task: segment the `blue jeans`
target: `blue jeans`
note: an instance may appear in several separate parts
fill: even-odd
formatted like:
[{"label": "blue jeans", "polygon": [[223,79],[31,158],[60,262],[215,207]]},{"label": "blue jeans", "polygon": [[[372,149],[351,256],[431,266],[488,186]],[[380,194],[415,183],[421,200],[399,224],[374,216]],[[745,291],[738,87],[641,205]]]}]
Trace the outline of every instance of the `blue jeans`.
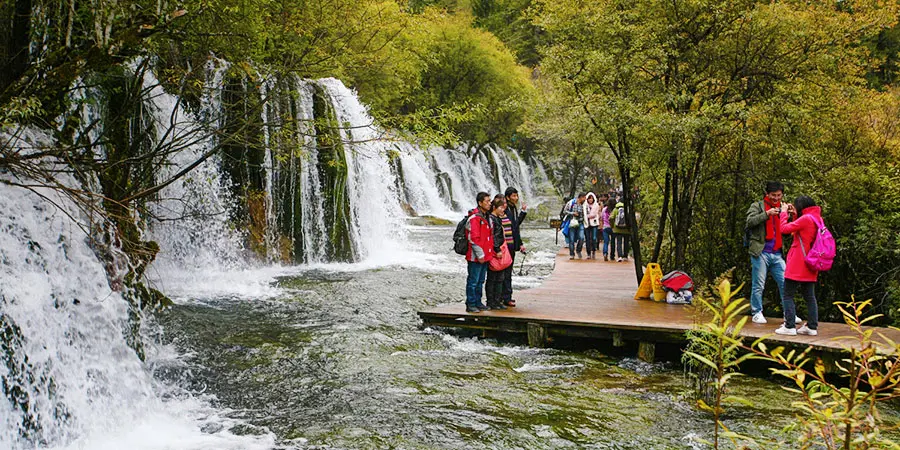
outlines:
[{"label": "blue jeans", "polygon": [[612,228],[608,227],[602,230],[603,246],[603,255],[609,255],[609,246],[612,234]]},{"label": "blue jeans", "polygon": [[468,261],[468,273],[466,285],[466,306],[470,307],[483,306],[482,299],[483,288],[486,278],[488,270],[488,263],[481,263]]},{"label": "blue jeans", "polygon": [[598,227],[594,226],[595,227],[587,227],[585,230],[585,247],[589,256],[593,254],[596,250],[597,246],[597,235]]},{"label": "blue jeans", "polygon": [[785,262],[780,252],[772,253],[763,252],[759,257],[755,257],[751,256],[751,278],[752,282],[750,299],[751,309],[751,315],[763,311],[762,298],[767,276],[769,272],[777,285],[780,297],[784,299],[784,284]]},{"label": "blue jeans", "polygon": [[575,228],[570,227],[569,230],[568,242],[570,257],[575,257],[576,248],[577,246],[577,253],[581,255],[584,242],[584,232],[583,227],[579,227]]},{"label": "blue jeans", "polygon": [[630,235],[622,233],[613,233],[613,237],[614,243],[610,258],[612,258],[615,253],[618,253],[618,257],[624,259],[628,257],[628,253],[629,251],[628,246]]}]

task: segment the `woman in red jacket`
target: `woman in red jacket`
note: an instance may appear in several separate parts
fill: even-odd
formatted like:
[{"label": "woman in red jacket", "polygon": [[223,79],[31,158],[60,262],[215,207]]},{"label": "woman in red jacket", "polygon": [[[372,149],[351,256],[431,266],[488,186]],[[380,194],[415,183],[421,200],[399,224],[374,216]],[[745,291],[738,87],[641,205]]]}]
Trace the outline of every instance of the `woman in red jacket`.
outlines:
[{"label": "woman in red jacket", "polygon": [[[793,241],[787,256],[785,275],[785,287],[782,299],[785,321],[774,333],[785,335],[817,335],[818,316],[817,303],[814,292],[817,281],[818,272],[807,265],[805,259],[805,254],[809,252],[816,238],[818,227],[815,218],[821,223],[821,209],[815,203],[813,199],[807,196],[799,196],[792,205],[787,205],[787,211],[781,211],[781,229],[783,234],[793,234]],[[798,290],[806,300],[808,312],[807,324],[797,329],[795,321],[796,313],[794,297]]]}]

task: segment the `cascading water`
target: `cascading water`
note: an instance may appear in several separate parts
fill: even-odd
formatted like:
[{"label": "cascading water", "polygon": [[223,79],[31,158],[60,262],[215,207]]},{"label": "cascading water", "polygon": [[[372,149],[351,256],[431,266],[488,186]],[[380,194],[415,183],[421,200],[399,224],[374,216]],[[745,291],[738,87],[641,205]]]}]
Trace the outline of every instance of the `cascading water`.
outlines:
[{"label": "cascading water", "polygon": [[[205,403],[153,378],[153,368],[172,356],[169,350],[146,341],[146,361],[142,362],[123,336],[128,332],[128,304],[107,282],[106,270],[91,246],[92,215],[61,191],[47,187],[20,188],[6,183],[37,185],[41,183],[4,174],[0,180],[0,335],[0,377],[7,401],[0,403],[0,449],[46,448],[184,448],[188,449],[267,448],[273,444],[270,436],[241,438],[228,432],[229,421],[216,419],[218,413]],[[0,133],[5,145],[21,148],[46,148],[51,139],[41,132],[24,132],[19,139]],[[83,184],[66,175],[58,175],[55,181],[66,188],[84,189]],[[204,423],[217,422],[218,433],[201,433]]]},{"label": "cascading water", "polygon": [[[0,331],[3,337],[0,372],[8,402],[0,402],[0,448],[267,448],[273,445],[271,435],[243,437],[229,433],[231,420],[202,400],[152,375],[155,367],[180,364],[177,354],[145,338],[145,362],[128,345],[128,302],[108,285],[105,265],[90,246],[91,219],[75,202],[53,190],[39,188],[37,193],[0,182]],[[291,261],[311,265],[329,262],[332,224],[327,221],[343,203],[327,197],[341,188],[326,181],[342,181],[349,218],[348,234],[354,260],[385,265],[409,260],[403,202],[416,213],[453,218],[473,204],[476,191],[498,192],[511,184],[528,197],[537,177],[514,150],[486,149],[470,154],[461,149],[432,148],[424,151],[411,143],[388,137],[376,126],[355,93],[335,79],[307,81],[295,77],[263,84],[258,93],[267,101],[262,111],[264,229],[265,258],[285,260],[284,250],[294,253]],[[140,218],[145,227],[143,239],[159,242],[160,251],[147,273],[150,283],[175,299],[238,296],[245,298],[273,295],[279,291],[269,285],[274,269],[249,256],[247,230],[236,229],[233,214],[237,201],[222,168],[224,161],[216,150],[215,128],[222,126],[225,106],[222,97],[228,64],[213,60],[208,67],[206,85],[199,106],[192,111],[163,89],[150,72],[142,74],[151,142],[166,149],[167,157],[154,168],[155,183],[164,182],[205,157],[203,162],[159,191],[149,206],[150,216]],[[321,139],[315,96],[326,102],[340,136],[342,156],[330,162],[347,164],[345,178],[329,175]],[[49,134],[27,131],[22,139],[5,145],[24,148],[50,145]],[[102,123],[102,109],[89,102],[82,106],[83,123]],[[98,192],[98,182],[89,175],[87,180],[59,179],[71,187]],[[268,272],[247,275],[254,285],[245,290],[240,275],[255,270]],[[497,167],[495,177],[485,152],[490,152]],[[291,121],[293,137],[285,141],[286,123]],[[30,184],[7,173],[2,180]],[[82,87],[79,96],[98,95]]]},{"label": "cascading water", "polygon": [[[227,190],[223,189],[220,174],[221,158],[213,152],[205,161],[161,190],[157,201],[151,204],[152,224],[148,238],[158,241],[162,249],[155,265],[158,269],[163,266],[175,271],[188,267],[232,267],[240,261],[239,244],[240,238],[228,224],[228,209],[231,202]],[[172,148],[167,162],[159,167],[156,174],[157,182],[164,182],[205,156],[218,145],[210,128],[221,125],[221,93],[216,87],[221,86],[224,73],[229,65],[211,59],[207,71],[208,77],[199,110],[195,115],[184,108],[179,98],[164,91],[156,78],[149,72],[144,74],[144,87],[149,93],[152,120],[156,134],[153,141]]]}]

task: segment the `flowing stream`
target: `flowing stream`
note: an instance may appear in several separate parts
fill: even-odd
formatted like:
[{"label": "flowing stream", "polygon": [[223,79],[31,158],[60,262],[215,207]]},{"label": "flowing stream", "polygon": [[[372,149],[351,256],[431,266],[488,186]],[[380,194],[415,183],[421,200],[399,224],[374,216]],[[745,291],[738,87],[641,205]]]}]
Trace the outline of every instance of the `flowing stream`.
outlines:
[{"label": "flowing stream", "polygon": [[[3,335],[0,370],[7,402],[0,402],[0,448],[137,449],[382,448],[699,448],[711,434],[712,422],[693,407],[679,368],[667,363],[651,365],[598,351],[529,349],[520,342],[498,342],[435,329],[420,329],[415,311],[440,303],[463,301],[466,265],[450,251],[452,226],[417,226],[409,213],[455,219],[473,205],[475,193],[515,186],[531,206],[554,196],[541,166],[510,149],[421,149],[378,130],[355,94],[336,80],[289,79],[259,87],[263,96],[287,90],[292,93],[260,112],[265,125],[290,119],[299,124],[298,151],[282,152],[276,144],[282,134],[264,131],[265,153],[261,156],[262,254],[247,249],[247,231],[234,228],[230,216],[237,201],[220,157],[208,158],[187,176],[164,188],[153,206],[144,237],[158,241],[162,250],[148,272],[148,282],[175,300],[174,308],[143,319],[144,361],[127,345],[128,304],[109,287],[104,270],[117,259],[97,257],[95,215],[56,190],[0,185],[0,331]],[[220,93],[226,64],[211,62],[205,95],[198,111],[189,111],[150,76],[145,79],[156,142],[179,141],[181,149],[158,168],[160,180],[176,173],[213,147],[209,139],[193,139],[222,109]],[[792,415],[786,393],[765,379],[736,380],[735,392],[752,398],[759,406],[736,409],[727,419],[732,429],[777,439]],[[516,289],[535,287],[551,272],[556,248],[553,232],[537,221],[524,231],[530,252],[516,267]],[[316,142],[315,98],[324,98],[345,144],[335,158],[347,166],[337,202]],[[351,258],[334,257],[329,232],[345,207]],[[8,145],[25,149],[48,145],[46,134],[27,130],[19,135],[2,134]],[[59,181],[67,187],[95,190],[97,181],[62,177]],[[279,242],[295,256],[287,263]],[[2,173],[4,182],[27,182]],[[86,106],[87,117],[103,112]]]}]

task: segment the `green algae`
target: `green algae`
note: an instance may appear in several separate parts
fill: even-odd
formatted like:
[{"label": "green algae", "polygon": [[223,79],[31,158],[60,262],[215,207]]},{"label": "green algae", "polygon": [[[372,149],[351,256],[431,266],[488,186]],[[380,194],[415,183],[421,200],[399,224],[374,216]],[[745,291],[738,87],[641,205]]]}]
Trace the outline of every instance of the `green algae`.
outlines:
[{"label": "green algae", "polygon": [[313,96],[313,105],[315,120],[315,129],[319,174],[324,196],[323,205],[327,230],[327,242],[326,253],[329,261],[342,262],[353,262],[356,257],[354,247],[350,237],[351,223],[350,203],[347,190],[348,164],[344,142],[340,132],[341,128],[327,92],[320,86],[316,84]]}]

